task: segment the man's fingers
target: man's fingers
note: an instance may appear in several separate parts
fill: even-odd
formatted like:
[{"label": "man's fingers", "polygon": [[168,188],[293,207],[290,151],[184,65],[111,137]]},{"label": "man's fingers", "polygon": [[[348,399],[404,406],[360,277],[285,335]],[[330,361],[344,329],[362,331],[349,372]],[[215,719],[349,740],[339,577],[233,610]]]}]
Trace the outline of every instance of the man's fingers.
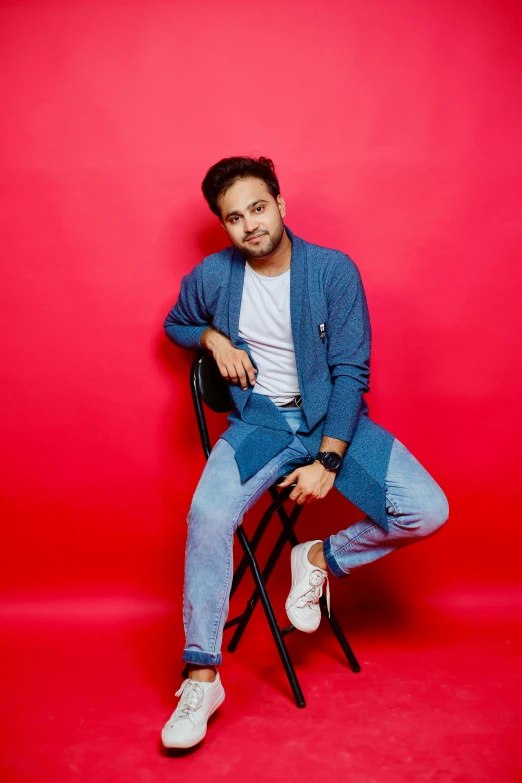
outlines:
[{"label": "man's fingers", "polygon": [[246,391],[247,385],[247,378],[245,370],[242,363],[238,360],[236,360],[235,365],[235,369],[237,377],[242,389]]},{"label": "man's fingers", "polygon": [[218,367],[221,374],[224,379],[229,380],[229,377],[227,368],[225,364],[219,364]]},{"label": "man's fingers", "polygon": [[298,484],[290,494],[288,498],[295,501],[299,504],[310,503],[314,502],[319,499],[320,499],[320,495],[307,488],[304,488]]},{"label": "man's fingers", "polygon": [[254,385],[256,381],[256,374],[257,372],[253,366],[250,359],[249,355],[244,351],[242,351],[243,356],[242,357],[242,362],[250,383],[252,385]]},{"label": "man's fingers", "polygon": [[228,363],[226,366],[228,377],[229,380],[233,383],[237,383],[238,381],[237,373],[235,367],[233,363]]},{"label": "man's fingers", "polygon": [[291,484],[297,479],[299,475],[300,469],[296,469],[291,473],[284,477],[278,484],[278,486],[287,486]]},{"label": "man's fingers", "polygon": [[247,354],[243,361],[243,365],[249,381],[252,386],[256,383],[256,371],[250,361],[250,360]]},{"label": "man's fingers", "polygon": [[314,502],[315,498],[313,494],[305,492],[301,492],[299,496],[297,497],[296,502],[301,505],[310,503]]},{"label": "man's fingers", "polygon": [[295,501],[300,504],[304,503],[308,495],[308,491],[299,485],[299,480],[297,484],[289,495],[289,499]]},{"label": "man's fingers", "polygon": [[247,390],[249,382],[253,386],[256,381],[256,371],[252,364],[248,355],[244,350],[236,350],[226,353],[223,357],[219,357],[218,366],[222,376],[227,380],[233,383],[239,383],[243,390]]}]

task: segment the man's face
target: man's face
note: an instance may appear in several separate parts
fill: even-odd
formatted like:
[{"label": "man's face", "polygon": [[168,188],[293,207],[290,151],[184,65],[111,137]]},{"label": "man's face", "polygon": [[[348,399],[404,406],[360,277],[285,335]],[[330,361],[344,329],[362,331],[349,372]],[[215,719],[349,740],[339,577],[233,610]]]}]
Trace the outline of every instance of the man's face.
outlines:
[{"label": "man's face", "polygon": [[280,242],[284,232],[285,203],[281,196],[274,199],[263,180],[253,177],[238,179],[219,199],[219,203],[223,225],[226,230],[233,245],[244,255],[251,258],[259,259],[273,252]]}]

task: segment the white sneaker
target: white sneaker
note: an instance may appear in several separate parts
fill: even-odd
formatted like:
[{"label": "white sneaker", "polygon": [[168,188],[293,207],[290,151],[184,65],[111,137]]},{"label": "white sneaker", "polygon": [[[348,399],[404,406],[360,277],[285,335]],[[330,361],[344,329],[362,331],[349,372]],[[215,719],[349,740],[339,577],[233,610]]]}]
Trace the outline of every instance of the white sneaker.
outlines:
[{"label": "white sneaker", "polygon": [[292,587],[285,604],[287,616],[296,629],[308,633],[316,631],[319,626],[321,618],[321,612],[319,600],[323,594],[323,586],[326,581],[326,597],[328,612],[330,612],[330,598],[328,576],[328,572],[312,564],[308,558],[308,552],[315,543],[323,543],[318,540],[297,545],[292,549],[291,558]]},{"label": "white sneaker", "polygon": [[165,748],[189,748],[197,744],[205,737],[207,730],[207,721],[224,700],[225,694],[218,672],[216,678],[211,682],[200,682],[190,679],[185,679],[175,695],[181,697],[176,709],[162,730],[162,741]]}]

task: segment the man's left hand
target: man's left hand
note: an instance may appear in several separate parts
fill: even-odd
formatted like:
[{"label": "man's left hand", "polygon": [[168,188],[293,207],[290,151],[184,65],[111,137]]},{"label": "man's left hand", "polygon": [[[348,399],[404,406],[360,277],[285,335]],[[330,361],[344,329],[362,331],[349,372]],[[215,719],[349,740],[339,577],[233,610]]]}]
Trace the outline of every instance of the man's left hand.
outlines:
[{"label": "man's left hand", "polygon": [[317,461],[312,464],[297,468],[282,481],[277,485],[283,488],[297,481],[297,484],[289,495],[289,499],[296,501],[300,505],[313,502],[325,497],[333,486],[335,481],[336,473],[327,470],[320,462]]}]

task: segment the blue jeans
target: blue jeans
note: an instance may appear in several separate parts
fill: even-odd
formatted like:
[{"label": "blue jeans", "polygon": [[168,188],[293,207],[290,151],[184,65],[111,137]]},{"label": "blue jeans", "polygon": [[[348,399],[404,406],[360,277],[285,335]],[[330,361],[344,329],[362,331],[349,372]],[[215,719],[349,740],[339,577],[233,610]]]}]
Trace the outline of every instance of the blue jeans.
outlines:
[{"label": "blue jeans", "polygon": [[[218,665],[222,662],[221,647],[223,628],[227,617],[233,570],[233,537],[244,516],[270,485],[295,468],[315,461],[295,436],[293,442],[246,482],[241,483],[233,449],[225,440],[219,439],[213,449],[197,486],[187,520],[188,530],[186,546],[183,612],[186,641],[183,662],[206,665]],[[324,541],[324,554],[331,573],[338,577],[344,577],[353,569],[374,561],[402,546],[434,534],[448,518],[449,508],[445,494],[431,476],[401,442],[394,439],[386,480],[387,513],[389,520],[389,532],[385,531],[367,516]],[[298,408],[281,408],[294,433],[304,421],[302,410]]]}]

